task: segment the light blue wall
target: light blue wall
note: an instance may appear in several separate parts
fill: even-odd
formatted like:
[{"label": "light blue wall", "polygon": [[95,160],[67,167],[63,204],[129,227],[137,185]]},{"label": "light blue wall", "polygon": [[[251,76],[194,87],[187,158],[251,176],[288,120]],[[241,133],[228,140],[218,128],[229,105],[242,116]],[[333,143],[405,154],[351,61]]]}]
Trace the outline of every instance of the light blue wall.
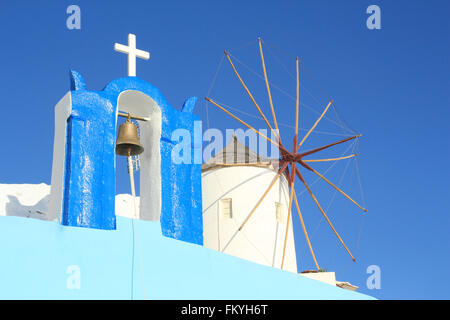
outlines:
[{"label": "light blue wall", "polygon": [[198,244],[203,244],[202,228],[201,187],[201,164],[173,164],[171,154],[176,142],[171,140],[174,129],[186,129],[194,137],[194,122],[200,119],[192,113],[197,98],[187,99],[181,111],[173,109],[158,89],[137,77],[127,77],[113,80],[101,91],[93,91],[87,90],[83,79],[79,73],[71,71],[71,114],[68,120],[62,221],[63,225],[111,230],[116,229],[115,207],[115,156],[114,152],[117,129],[117,103],[120,93],[129,90],[138,90],[151,98],[160,106],[162,117],[161,140],[161,225],[163,234],[170,237]]},{"label": "light blue wall", "polygon": [[[161,232],[160,224],[156,222],[140,221],[117,217],[117,230],[104,230],[68,227],[55,222],[49,222],[25,218],[1,216],[0,221],[0,299],[143,299],[145,294],[145,299],[373,299],[368,296],[342,289],[288,272],[256,264],[205,248],[201,246],[164,237]],[[67,289],[67,282],[70,275],[66,273],[67,268],[72,265],[78,266],[80,270],[80,289]]]}]

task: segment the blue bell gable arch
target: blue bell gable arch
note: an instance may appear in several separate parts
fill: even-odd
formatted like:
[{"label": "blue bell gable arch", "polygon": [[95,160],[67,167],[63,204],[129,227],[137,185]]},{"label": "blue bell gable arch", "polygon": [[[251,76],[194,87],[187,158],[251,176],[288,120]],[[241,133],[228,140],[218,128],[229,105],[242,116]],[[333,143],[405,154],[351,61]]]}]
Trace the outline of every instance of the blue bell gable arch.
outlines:
[{"label": "blue bell gable arch", "polygon": [[[146,220],[160,221],[162,232],[165,236],[203,245],[201,175],[201,163],[177,164],[172,161],[172,150],[178,142],[172,140],[172,132],[177,129],[186,129],[194,137],[195,122],[200,118],[192,113],[196,98],[191,98],[186,101],[181,111],[173,109],[157,88],[136,77],[127,77],[113,80],[101,91],[91,91],[86,89],[83,79],[79,73],[71,71],[71,89],[55,107],[55,132],[51,194],[49,210],[50,215],[58,216],[63,225],[111,230],[116,229],[115,204],[115,141],[117,134],[117,115],[119,110],[150,118],[149,122],[140,122],[141,141],[145,150],[141,156],[140,184],[140,218]],[[193,143],[191,159],[197,154],[202,145]]]}]

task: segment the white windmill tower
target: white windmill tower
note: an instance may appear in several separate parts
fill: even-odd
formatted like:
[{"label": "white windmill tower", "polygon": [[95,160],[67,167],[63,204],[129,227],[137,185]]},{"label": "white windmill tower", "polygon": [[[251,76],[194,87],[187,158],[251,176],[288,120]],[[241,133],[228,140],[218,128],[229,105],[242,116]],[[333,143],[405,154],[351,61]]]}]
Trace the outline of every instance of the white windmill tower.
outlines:
[{"label": "white windmill tower", "polygon": [[[284,175],[277,179],[277,173],[279,169],[278,160],[272,160],[261,157],[238,140],[234,135],[231,142],[220,152],[202,166],[202,176],[204,243],[206,247],[257,263],[278,268],[282,265],[283,248],[285,237],[286,224],[288,219],[289,193],[288,181]],[[293,229],[290,223],[287,236],[283,269],[297,273],[297,268]],[[260,204],[261,195],[271,183],[275,183]]]}]

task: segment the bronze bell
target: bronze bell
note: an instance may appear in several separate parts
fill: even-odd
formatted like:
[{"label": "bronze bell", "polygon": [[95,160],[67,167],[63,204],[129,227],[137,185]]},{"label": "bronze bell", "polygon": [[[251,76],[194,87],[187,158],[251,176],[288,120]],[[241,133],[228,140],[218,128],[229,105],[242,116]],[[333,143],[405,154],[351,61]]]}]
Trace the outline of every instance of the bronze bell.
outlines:
[{"label": "bronze bell", "polygon": [[143,147],[140,143],[138,135],[138,130],[137,126],[130,121],[130,114],[128,114],[127,120],[119,126],[118,136],[116,142],[115,153],[119,155],[128,156],[132,156],[140,154],[144,151]]}]

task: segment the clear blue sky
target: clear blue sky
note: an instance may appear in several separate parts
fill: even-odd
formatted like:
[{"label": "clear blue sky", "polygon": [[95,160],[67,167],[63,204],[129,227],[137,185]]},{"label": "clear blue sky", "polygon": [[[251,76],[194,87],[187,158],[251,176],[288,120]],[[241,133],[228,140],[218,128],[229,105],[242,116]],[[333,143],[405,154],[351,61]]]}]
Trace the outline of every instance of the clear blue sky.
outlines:
[{"label": "clear blue sky", "polygon": [[[384,299],[449,299],[450,295],[448,271],[450,267],[449,163],[449,65],[450,5],[447,1],[170,1],[72,1],[5,1],[0,12],[1,47],[0,54],[2,106],[0,183],[50,183],[54,121],[53,105],[69,90],[69,69],[75,69],[83,75],[90,90],[100,90],[111,80],[126,75],[126,56],[113,51],[113,42],[126,43],[128,33],[137,34],[137,47],[151,51],[150,61],[137,61],[137,75],[160,89],[174,108],[180,108],[186,98],[197,95],[200,99],[195,111],[206,123],[206,113],[202,99],[207,93],[224,49],[232,49],[234,55],[259,71],[256,40],[259,35],[268,44],[281,49],[279,56],[295,74],[295,62],[290,57],[300,56],[302,65],[320,85],[321,90],[304,76],[320,103],[308,102],[321,112],[328,98],[334,98],[340,117],[355,131],[363,134],[360,143],[358,164],[364,191],[364,201],[369,210],[365,217],[338,196],[328,212],[358,258],[356,264],[351,261],[323,221],[312,239],[320,264],[328,270],[337,272],[338,279],[359,285],[359,291]],[[229,77],[229,66],[224,64],[212,94],[256,116],[252,105],[237,93],[236,79]],[[381,7],[381,30],[367,30],[365,9],[373,3]],[[81,30],[68,30],[66,9],[72,3],[81,7]],[[367,269],[371,264],[381,267],[381,290],[366,289]],[[209,110],[210,127],[235,128],[239,126],[215,110]],[[281,122],[293,125],[295,102],[276,104]],[[303,235],[298,232],[299,265],[302,270],[313,267],[304,246]],[[305,218],[311,229],[315,228],[320,213],[309,204],[305,194]],[[314,188],[325,207],[332,196],[327,185],[318,183]],[[355,179],[353,163],[348,178],[349,192],[361,199],[358,186],[350,182]],[[282,80],[281,72],[278,85],[295,95],[293,78]],[[304,128],[311,126],[314,117],[305,110],[300,124]],[[264,127],[262,121],[242,116],[260,129]],[[273,63],[270,69],[274,77],[282,67]],[[258,89],[255,82],[255,92],[264,95],[264,84]],[[269,116],[266,97],[260,99]],[[339,167],[329,178],[339,179]],[[323,141],[333,142],[336,138],[324,136]],[[302,89],[303,104],[309,99]],[[282,130],[288,135],[293,131],[286,127]]]}]

